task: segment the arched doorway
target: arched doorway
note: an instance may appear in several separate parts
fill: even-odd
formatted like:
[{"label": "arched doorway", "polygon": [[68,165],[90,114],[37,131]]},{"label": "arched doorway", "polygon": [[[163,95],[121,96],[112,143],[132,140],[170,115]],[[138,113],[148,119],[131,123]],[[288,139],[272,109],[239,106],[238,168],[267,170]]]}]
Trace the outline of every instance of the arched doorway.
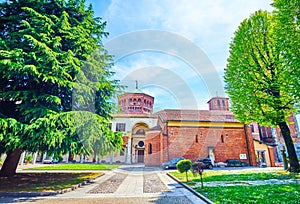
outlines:
[{"label": "arched doorway", "polygon": [[145,146],[143,141],[139,141],[137,147],[136,146],[137,156],[137,163],[144,163],[144,156]]},{"label": "arched doorway", "polygon": [[131,162],[134,163],[144,163],[145,147],[145,134],[149,127],[146,123],[141,122],[136,124],[135,124],[132,129],[132,138],[131,136],[132,142],[132,155]]}]

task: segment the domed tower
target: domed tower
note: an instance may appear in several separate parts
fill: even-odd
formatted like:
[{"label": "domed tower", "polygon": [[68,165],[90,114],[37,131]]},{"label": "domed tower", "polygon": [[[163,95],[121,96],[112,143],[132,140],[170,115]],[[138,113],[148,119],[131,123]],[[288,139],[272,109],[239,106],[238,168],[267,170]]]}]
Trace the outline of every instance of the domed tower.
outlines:
[{"label": "domed tower", "polygon": [[136,87],[135,91],[123,94],[118,99],[118,103],[121,113],[130,114],[151,114],[153,110],[154,99],[155,98],[151,96],[142,92],[143,91],[139,90],[137,84]]}]

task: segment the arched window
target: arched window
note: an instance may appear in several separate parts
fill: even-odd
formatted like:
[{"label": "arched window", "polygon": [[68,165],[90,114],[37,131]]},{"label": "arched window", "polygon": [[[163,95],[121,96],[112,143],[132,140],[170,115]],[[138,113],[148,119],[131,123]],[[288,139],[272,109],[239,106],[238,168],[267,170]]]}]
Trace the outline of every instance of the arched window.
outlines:
[{"label": "arched window", "polygon": [[152,154],[152,145],[151,142],[148,146],[148,154]]},{"label": "arched window", "polygon": [[222,105],[225,106],[225,102],[226,101],[222,100]]},{"label": "arched window", "polygon": [[225,136],[221,135],[221,142],[224,143],[224,137]]},{"label": "arched window", "polygon": [[217,104],[219,108],[220,106],[220,100],[217,100]]},{"label": "arched window", "polygon": [[138,129],[136,132],[136,134],[145,134],[145,130],[143,129]]}]

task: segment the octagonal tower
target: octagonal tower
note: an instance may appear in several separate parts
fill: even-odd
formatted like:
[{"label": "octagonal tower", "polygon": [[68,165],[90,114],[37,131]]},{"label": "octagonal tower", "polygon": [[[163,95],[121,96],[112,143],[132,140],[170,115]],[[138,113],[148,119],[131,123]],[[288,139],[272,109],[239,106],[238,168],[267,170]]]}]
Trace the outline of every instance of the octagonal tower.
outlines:
[{"label": "octagonal tower", "polygon": [[121,113],[130,114],[151,114],[153,110],[154,99],[155,98],[151,96],[142,92],[142,91],[137,88],[136,89],[134,92],[126,93],[122,95],[118,98],[118,103],[120,110]]}]

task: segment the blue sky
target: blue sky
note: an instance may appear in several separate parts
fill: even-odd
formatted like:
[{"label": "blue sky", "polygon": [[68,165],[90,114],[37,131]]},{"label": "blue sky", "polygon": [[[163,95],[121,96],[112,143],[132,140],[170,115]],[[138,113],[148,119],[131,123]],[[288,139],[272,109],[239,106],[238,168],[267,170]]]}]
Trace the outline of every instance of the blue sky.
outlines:
[{"label": "blue sky", "polygon": [[137,1],[121,0],[87,0],[87,3],[92,3],[96,16],[102,17],[107,23],[106,31],[110,33],[108,38],[104,39],[103,43],[111,54],[117,57],[113,69],[116,73],[115,77],[119,79],[123,85],[128,86],[128,91],[135,89],[135,80],[138,80],[139,88],[146,93],[155,97],[155,110],[172,108],[183,109],[208,109],[207,102],[213,96],[226,96],[223,87],[223,77],[229,50],[229,44],[240,22],[254,12],[260,9],[272,11],[271,0],[213,0],[141,0]]}]

